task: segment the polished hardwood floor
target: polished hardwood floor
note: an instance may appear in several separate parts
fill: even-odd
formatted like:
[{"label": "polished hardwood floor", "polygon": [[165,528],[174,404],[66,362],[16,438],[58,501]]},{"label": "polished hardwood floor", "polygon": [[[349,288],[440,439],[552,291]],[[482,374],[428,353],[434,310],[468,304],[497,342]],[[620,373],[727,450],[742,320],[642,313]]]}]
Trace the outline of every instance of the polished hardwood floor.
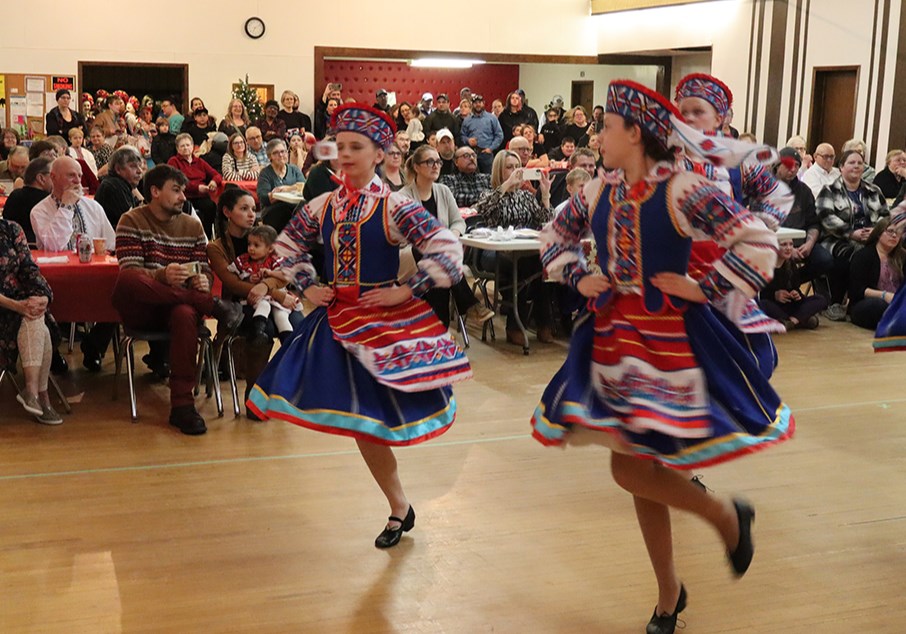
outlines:
[{"label": "polished hardwood floor", "polygon": [[[139,372],[139,424],[129,424],[128,400],[110,401],[112,364],[108,359],[101,377],[75,370],[62,386],[77,401],[62,427],[36,425],[18,406],[8,385],[0,389],[0,632],[273,632],[642,633],[656,601],[656,590],[629,497],[610,480],[606,449],[545,449],[529,437],[529,418],[542,389],[563,358],[566,344],[536,345],[528,358],[507,343],[484,344],[475,337],[469,351],[476,378],[457,387],[458,421],[447,434],[427,444],[398,451],[402,476],[418,515],[415,529],[394,549],[380,552],[371,545],[388,512],[351,440],[280,424],[214,417],[213,402],[202,402],[210,430],[204,437],[184,437],[167,424],[167,389]],[[693,516],[674,514],[677,565],[690,595],[684,633],[903,632],[906,625],[906,354],[872,354],[869,333],[848,324],[825,324],[813,332],[797,332],[776,338],[782,361],[773,381],[796,413],[797,437],[780,447],[702,472],[715,493],[741,492],[756,504],[756,557],[746,578],[733,581],[716,535]]]}]

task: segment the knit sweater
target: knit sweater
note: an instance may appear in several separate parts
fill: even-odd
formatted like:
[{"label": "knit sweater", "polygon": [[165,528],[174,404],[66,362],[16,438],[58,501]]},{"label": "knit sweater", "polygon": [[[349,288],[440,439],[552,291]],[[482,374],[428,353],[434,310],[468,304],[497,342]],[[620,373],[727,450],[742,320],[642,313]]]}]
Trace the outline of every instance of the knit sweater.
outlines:
[{"label": "knit sweater", "polygon": [[200,221],[195,217],[180,213],[163,222],[155,218],[149,206],[145,205],[129,211],[122,216],[117,227],[116,252],[121,270],[137,268],[146,270],[150,276],[162,282],[166,281],[164,271],[167,265],[174,263],[200,262],[204,273],[211,278],[206,249],[207,241]]}]

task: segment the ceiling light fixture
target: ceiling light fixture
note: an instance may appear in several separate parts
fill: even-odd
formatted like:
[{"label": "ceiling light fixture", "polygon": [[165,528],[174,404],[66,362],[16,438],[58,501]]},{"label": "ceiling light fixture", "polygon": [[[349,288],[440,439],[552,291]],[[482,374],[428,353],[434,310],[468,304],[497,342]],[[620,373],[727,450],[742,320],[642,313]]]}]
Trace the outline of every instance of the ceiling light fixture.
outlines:
[{"label": "ceiling light fixture", "polygon": [[482,60],[449,58],[422,58],[409,61],[410,66],[421,68],[441,68],[464,69],[470,68],[474,65],[486,63]]}]

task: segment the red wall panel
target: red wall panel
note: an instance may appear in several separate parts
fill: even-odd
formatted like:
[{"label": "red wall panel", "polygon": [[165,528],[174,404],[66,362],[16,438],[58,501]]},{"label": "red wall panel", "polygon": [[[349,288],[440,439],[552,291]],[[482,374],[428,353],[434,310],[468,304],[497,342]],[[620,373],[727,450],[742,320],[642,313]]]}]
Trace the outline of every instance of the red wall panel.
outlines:
[{"label": "red wall panel", "polygon": [[414,68],[403,62],[390,62],[367,60],[324,60],[325,82],[337,82],[342,84],[344,99],[351,97],[361,102],[373,104],[376,90],[383,88],[396,93],[398,102],[417,103],[424,92],[430,92],[436,97],[441,92],[449,94],[452,110],[458,106],[460,88],[467,86],[485,97],[486,109],[490,110],[493,99],[505,100],[507,94],[519,87],[519,66],[514,64],[480,64],[467,69]]}]

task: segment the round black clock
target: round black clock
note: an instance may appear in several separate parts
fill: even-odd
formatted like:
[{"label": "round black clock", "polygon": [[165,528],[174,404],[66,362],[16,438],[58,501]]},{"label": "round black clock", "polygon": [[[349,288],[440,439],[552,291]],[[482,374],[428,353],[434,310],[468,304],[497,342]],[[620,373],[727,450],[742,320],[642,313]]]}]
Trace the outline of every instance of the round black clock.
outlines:
[{"label": "round black clock", "polygon": [[250,17],[245,23],[244,29],[248,36],[253,39],[259,39],[265,34],[265,25],[263,20],[258,17]]}]

